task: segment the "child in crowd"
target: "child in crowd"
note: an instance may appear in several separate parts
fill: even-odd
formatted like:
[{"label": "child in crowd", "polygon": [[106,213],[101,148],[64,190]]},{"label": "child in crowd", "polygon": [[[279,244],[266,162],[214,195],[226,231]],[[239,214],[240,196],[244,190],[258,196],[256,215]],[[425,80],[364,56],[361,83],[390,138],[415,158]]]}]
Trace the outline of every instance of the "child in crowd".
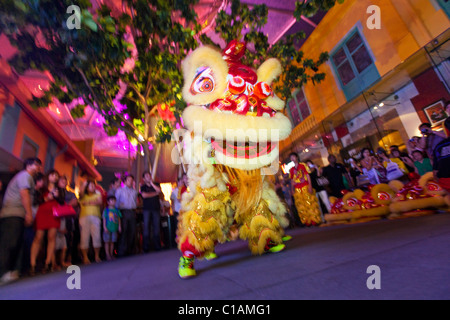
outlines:
[{"label": "child in crowd", "polygon": [[113,253],[114,249],[114,246],[118,239],[118,235],[121,231],[121,219],[122,215],[119,209],[115,208],[116,200],[115,196],[108,196],[107,201],[107,208],[104,209],[103,214],[103,228],[104,230],[103,235],[103,239],[105,243],[105,249],[106,257],[108,261],[112,260],[114,257]]}]

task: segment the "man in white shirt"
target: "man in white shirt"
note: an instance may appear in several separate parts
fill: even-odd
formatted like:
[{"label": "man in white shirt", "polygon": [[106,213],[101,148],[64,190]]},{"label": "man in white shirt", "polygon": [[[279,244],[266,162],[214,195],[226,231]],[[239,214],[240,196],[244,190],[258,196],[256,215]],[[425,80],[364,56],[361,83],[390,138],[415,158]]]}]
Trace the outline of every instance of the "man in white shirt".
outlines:
[{"label": "man in white shirt", "polygon": [[134,184],[134,176],[128,175],[125,179],[123,187],[117,189],[115,193],[116,201],[116,207],[122,212],[122,232],[120,235],[118,250],[118,257],[132,254],[135,246],[136,228],[136,217],[137,199],[138,195],[137,191],[133,188]]},{"label": "man in white shirt", "polygon": [[30,158],[25,160],[24,165],[24,169],[15,175],[8,185],[4,196],[2,209],[0,213],[0,284],[9,282],[15,280],[19,277],[19,271],[21,268],[23,251],[24,228],[31,225],[33,221],[32,206],[35,187],[33,176],[41,170],[42,161],[37,158]]}]

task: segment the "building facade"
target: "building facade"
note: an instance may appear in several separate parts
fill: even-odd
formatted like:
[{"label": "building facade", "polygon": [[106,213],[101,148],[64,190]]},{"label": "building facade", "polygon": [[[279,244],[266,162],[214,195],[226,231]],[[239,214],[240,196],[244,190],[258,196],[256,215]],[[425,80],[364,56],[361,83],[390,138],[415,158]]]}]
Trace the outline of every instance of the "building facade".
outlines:
[{"label": "building facade", "polygon": [[295,127],[290,137],[281,144],[280,160],[287,160],[290,152],[297,152],[303,161],[310,159],[319,165],[326,165],[328,154],[334,154],[343,163],[351,157],[358,159],[362,147],[376,148],[383,147],[388,150],[389,146],[396,145],[405,150],[408,139],[419,134],[418,126],[423,122],[430,122],[436,131],[441,129],[443,120],[448,116],[445,112],[445,107],[450,98],[450,2],[438,0],[346,0],[343,4],[334,6],[323,18],[301,48],[309,58],[317,59],[324,50],[330,54],[330,60],[320,68],[326,75],[325,80],[319,84],[310,83],[294,92],[294,98],[287,103],[286,112]]},{"label": "building facade", "polygon": [[[74,188],[78,184],[80,177],[87,178],[102,179],[100,175],[90,160],[67,135],[45,109],[33,109],[28,103],[32,98],[32,91],[10,67],[5,59],[0,56],[0,179],[5,186],[15,173],[23,168],[23,160],[29,157],[39,157],[43,163],[43,173],[46,173],[52,169],[56,169],[62,175],[66,175]],[[39,83],[39,76],[35,79]]]}]

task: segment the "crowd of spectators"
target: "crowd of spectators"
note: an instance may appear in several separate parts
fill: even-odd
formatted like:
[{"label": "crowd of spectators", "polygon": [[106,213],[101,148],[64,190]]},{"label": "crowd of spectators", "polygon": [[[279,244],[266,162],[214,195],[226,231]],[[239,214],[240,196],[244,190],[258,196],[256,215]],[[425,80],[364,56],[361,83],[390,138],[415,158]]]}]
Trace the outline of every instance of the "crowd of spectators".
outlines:
[{"label": "crowd of spectators", "polygon": [[[183,175],[172,192],[171,203],[165,201],[159,184],[154,182],[149,172],[143,172],[141,181],[137,186],[133,175],[127,175],[123,180],[116,178],[112,180],[107,192],[93,180],[88,179],[82,182],[78,196],[68,187],[68,178],[54,169],[44,175],[41,168],[42,162],[37,158],[31,158],[24,161],[24,169],[15,175],[5,188],[0,185],[5,190],[0,208],[0,285],[13,281],[22,276],[32,276],[38,273],[47,273],[62,269],[72,264],[88,264],[94,261],[97,263],[139,253],[145,253],[175,246],[176,228],[181,196],[186,190],[186,180]],[[72,207],[75,214],[61,217],[55,216],[54,208],[64,205]],[[169,230],[162,233],[162,218],[166,220]]]},{"label": "crowd of spectators", "polygon": [[[328,158],[328,166],[320,167],[310,160],[304,161],[307,166],[312,186],[317,196],[322,213],[330,213],[329,197],[342,198],[346,191],[359,188],[366,189],[370,186],[395,180],[399,180],[405,184],[419,178],[429,172],[433,172],[435,179],[450,192],[450,168],[445,172],[445,168],[450,167],[450,142],[445,131],[434,131],[429,123],[422,123],[419,127],[422,137],[414,136],[406,143],[406,149],[402,152],[398,145],[392,145],[387,149],[380,147],[375,150],[365,147],[361,149],[358,156],[346,159],[344,163],[339,163],[334,155],[330,154]],[[292,182],[288,174],[284,174],[281,178],[276,180],[277,190],[280,198],[284,200],[289,210],[292,221],[297,225],[301,225],[293,199],[291,186]],[[450,130],[450,119],[444,123],[445,130]],[[448,164],[439,166],[439,162],[444,163],[449,156]],[[449,151],[445,148],[449,144]]]},{"label": "crowd of spectators", "polygon": [[[37,158],[25,159],[23,170],[16,174],[5,187],[0,180],[0,285],[15,280],[22,275],[51,272],[73,264],[97,262],[154,250],[175,246],[176,228],[181,196],[188,188],[185,174],[178,182],[171,195],[171,204],[164,200],[160,185],[154,182],[149,172],[144,172],[138,186],[133,175],[127,175],[123,180],[116,178],[111,181],[107,192],[93,180],[83,180],[78,197],[69,187],[67,177],[53,170],[44,175],[41,168],[42,162]],[[352,190],[390,181],[395,179],[406,183],[431,171],[444,188],[450,191],[450,140],[443,132],[435,132],[428,123],[422,123],[419,128],[423,137],[413,136],[407,143],[407,152],[401,152],[398,146],[390,145],[389,150],[362,148],[359,157],[348,159],[345,164],[339,163],[334,155],[329,154],[327,166],[319,167],[310,160],[306,161],[310,181],[319,202],[322,213],[329,213],[331,208],[329,196],[342,197],[346,190]],[[293,199],[292,182],[288,174],[277,182],[277,191],[281,199],[285,200],[291,218],[292,226],[301,225]],[[71,206],[77,214],[67,217],[54,217],[53,208],[63,204]],[[161,216],[167,219],[166,223],[169,227],[167,237],[161,234]],[[450,118],[445,121],[445,129],[450,132]]]}]

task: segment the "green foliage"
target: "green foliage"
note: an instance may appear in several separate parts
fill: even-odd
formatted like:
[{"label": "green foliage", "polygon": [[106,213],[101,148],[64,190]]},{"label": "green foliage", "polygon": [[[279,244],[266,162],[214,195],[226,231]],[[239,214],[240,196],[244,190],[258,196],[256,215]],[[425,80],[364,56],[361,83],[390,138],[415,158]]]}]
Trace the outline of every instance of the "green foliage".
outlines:
[{"label": "green foliage", "polygon": [[[248,52],[243,62],[256,67],[269,57],[276,57],[281,63],[284,69],[280,80],[274,86],[274,90],[283,99],[287,101],[291,98],[293,90],[301,87],[309,81],[315,83],[319,83],[325,78],[325,74],[319,71],[319,67],[329,59],[328,52],[323,52],[317,60],[305,58],[303,52],[295,48],[295,40],[304,38],[305,34],[303,31],[287,36],[280,40],[272,46],[268,43],[268,38],[262,31],[263,26],[267,23],[268,10],[266,5],[254,5],[252,9],[238,0],[232,0],[231,5],[231,14],[228,14],[224,11],[219,12],[216,21],[216,26],[215,30],[226,43],[234,39],[243,40],[247,42]],[[343,0],[303,0],[296,2],[296,7],[294,15],[298,21],[302,15],[311,16],[315,14],[320,10],[327,11],[337,2],[342,4]],[[215,44],[203,34],[201,41],[206,44]]]},{"label": "green foliage", "polygon": [[160,142],[159,143],[171,140],[171,136],[173,132],[173,128],[170,122],[161,119],[157,121],[156,130],[157,128],[156,142]]},{"label": "green foliage", "polygon": [[[187,52],[199,45],[193,36],[200,30],[193,7],[197,1],[181,0],[162,1],[158,0],[124,0],[125,14],[115,14],[105,5],[94,11],[89,0],[1,0],[0,5],[0,31],[7,35],[11,43],[20,50],[9,62],[19,74],[29,69],[48,70],[55,80],[41,98],[33,98],[31,104],[35,107],[47,107],[54,97],[63,103],[69,103],[81,97],[84,103],[72,109],[71,114],[74,118],[82,117],[86,106],[92,107],[105,117],[105,131],[110,135],[116,134],[119,126],[130,138],[144,137],[143,146],[151,138],[149,124],[151,115],[159,102],[177,101],[176,108],[182,108],[186,105],[180,102],[181,97],[182,79],[180,64]],[[81,28],[68,29],[67,19],[72,15],[65,12],[70,5],[77,5],[80,10]],[[114,103],[120,89],[120,83],[126,84],[127,88],[120,102],[126,105],[127,118],[116,110]],[[135,119],[143,119],[142,125],[137,125]],[[181,111],[175,110],[178,117]]]},{"label": "green foliage", "polygon": [[[120,126],[131,139],[136,139],[145,146],[151,138],[149,125],[151,115],[155,113],[156,104],[174,102],[170,109],[178,120],[186,105],[181,96],[183,80],[180,65],[187,53],[198,46],[198,37],[202,43],[214,44],[206,35],[200,33],[200,27],[193,7],[199,0],[122,0],[125,14],[112,13],[110,8],[104,5],[94,11],[89,0],[1,0],[0,5],[0,29],[20,51],[9,62],[20,74],[29,69],[48,70],[55,80],[41,98],[34,98],[30,102],[33,107],[46,107],[55,98],[65,104],[82,97],[82,103],[70,112],[74,118],[83,116],[85,107],[89,105],[105,117],[105,130],[108,135],[116,135]],[[237,0],[231,0],[231,15],[222,11],[218,13],[215,30],[226,42],[243,37],[251,51],[244,62],[256,66],[269,57],[277,57],[282,63],[284,71],[281,81],[277,82],[275,89],[285,100],[289,99],[293,89],[300,87],[308,81],[315,83],[322,81],[325,75],[318,69],[329,57],[325,52],[316,60],[305,58],[303,52],[295,50],[294,40],[304,34],[291,35],[271,46],[261,29],[267,22],[268,10],[265,5],[254,5],[251,9]],[[298,20],[302,15],[311,16],[319,10],[327,10],[342,0],[302,0],[297,3],[294,15]],[[171,123],[161,119],[157,126],[156,142],[169,141],[173,129]],[[71,15],[65,12],[70,5],[76,5],[80,8],[81,28],[68,29],[67,20]],[[126,84],[126,91],[119,102],[127,106],[128,119],[116,110],[114,103],[122,84]]]},{"label": "green foliage", "polygon": [[319,10],[323,11],[327,11],[331,9],[336,3],[336,2],[340,4],[344,3],[344,0],[312,0],[314,1],[306,0],[296,1],[296,7],[294,13],[294,15],[298,21],[302,16],[310,17],[316,14]]}]

